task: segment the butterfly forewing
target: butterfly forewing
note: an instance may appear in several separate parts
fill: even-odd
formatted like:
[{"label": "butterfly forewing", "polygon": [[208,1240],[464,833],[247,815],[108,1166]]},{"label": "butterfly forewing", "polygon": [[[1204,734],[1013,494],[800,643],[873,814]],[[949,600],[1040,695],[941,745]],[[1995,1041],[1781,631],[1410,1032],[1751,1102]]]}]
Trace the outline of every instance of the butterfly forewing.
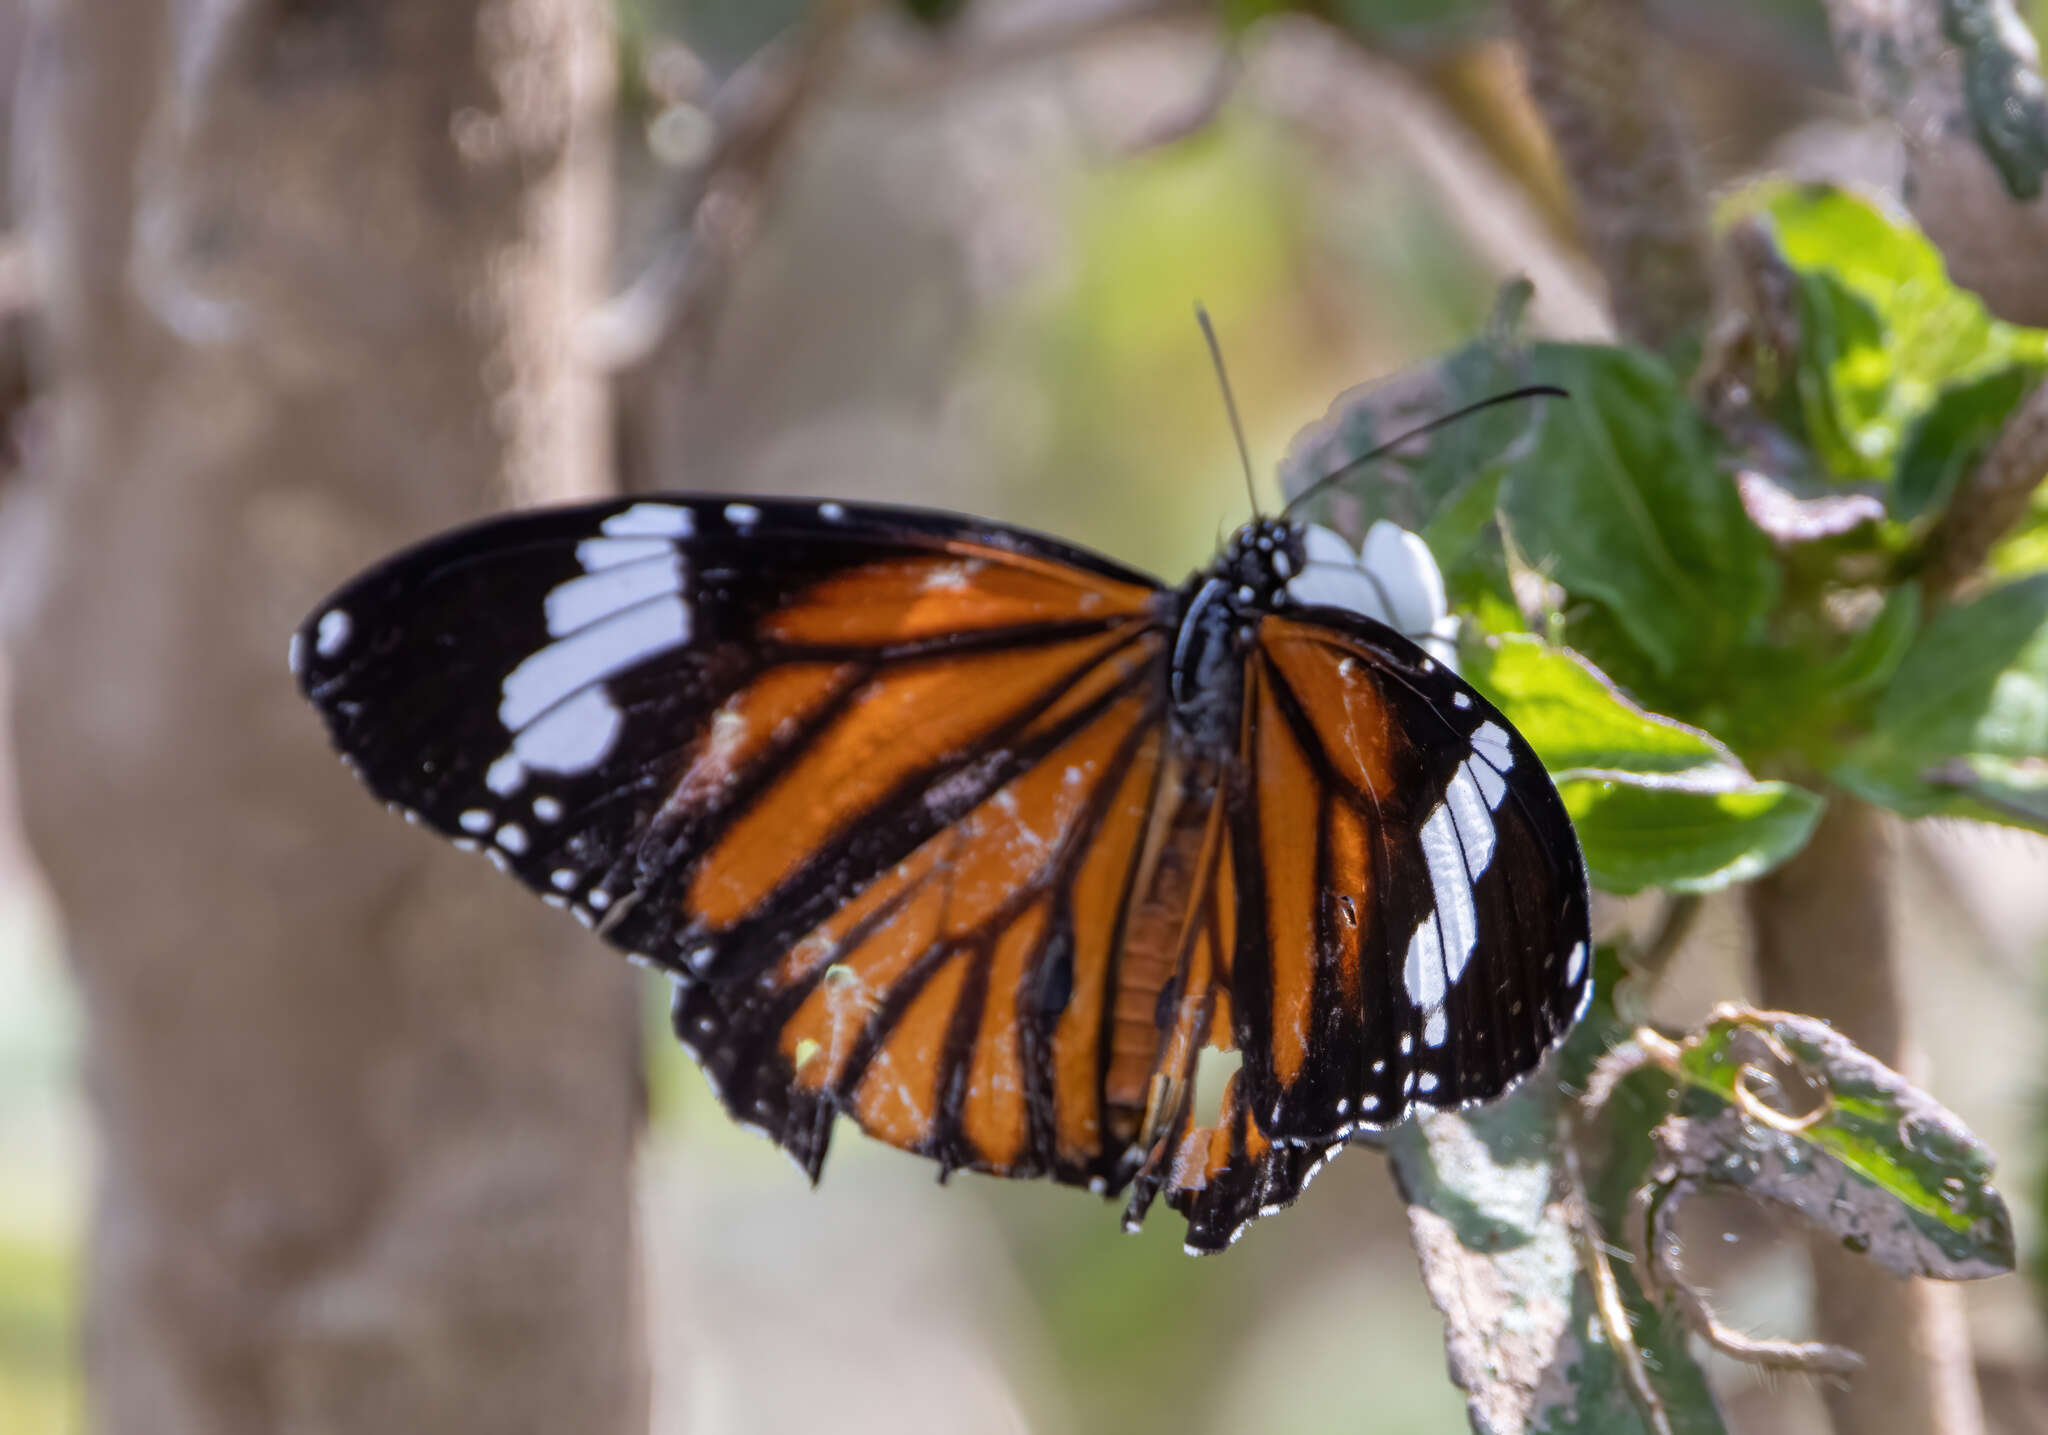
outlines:
[{"label": "butterfly forewing", "polygon": [[1277,1141],[1324,1142],[1353,1130],[1391,1125],[1417,1106],[1450,1108],[1496,1097],[1532,1068],[1578,1016],[1588,992],[1587,884],[1575,837],[1554,787],[1523,741],[1485,700],[1414,644],[1371,620],[1330,608],[1262,619],[1248,677],[1242,762],[1230,802],[1244,897],[1234,987],[1248,1101],[1267,1134]]},{"label": "butterfly forewing", "polygon": [[1156,589],[1145,578],[1034,536],[924,513],[822,504],[664,499],[522,515],[479,526],[399,556],[343,589],[308,621],[294,649],[302,680],[341,749],[377,794],[493,860],[624,948],[683,977],[676,1022],[737,1117],[767,1129],[815,1173],[837,1109],[880,1138],[958,1166],[1111,1183],[1122,1159],[1103,1117],[1117,940],[1146,829],[1163,743],[1166,634]]}]

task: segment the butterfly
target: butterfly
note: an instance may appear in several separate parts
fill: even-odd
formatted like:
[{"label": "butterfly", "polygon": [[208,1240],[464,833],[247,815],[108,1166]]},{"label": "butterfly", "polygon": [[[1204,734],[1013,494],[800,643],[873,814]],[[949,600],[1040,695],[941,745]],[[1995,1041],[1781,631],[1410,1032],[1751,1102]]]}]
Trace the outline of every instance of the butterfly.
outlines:
[{"label": "butterfly", "polygon": [[[1339,1145],[1427,1110],[1494,1099],[1533,1069],[1583,1010],[1590,988],[1587,877],[1568,814],[1534,753],[1502,715],[1431,652],[1386,624],[1382,583],[1334,533],[1282,517],[1253,519],[1204,568],[1176,587],[1059,541],[998,523],[913,508],[676,494],[521,513],[452,532],[374,566],[320,605],[296,634],[292,666],[339,750],[376,796],[496,865],[674,982],[673,1026],[734,1118],[774,1139],[816,1181],[837,1118],[940,1165],[1125,1194],[1132,1227],[1160,1195],[1187,1218],[1190,1250],[1215,1251],[1294,1198]],[[1210,1124],[1195,1112],[1197,1064],[1211,1047],[1241,1054]]]}]

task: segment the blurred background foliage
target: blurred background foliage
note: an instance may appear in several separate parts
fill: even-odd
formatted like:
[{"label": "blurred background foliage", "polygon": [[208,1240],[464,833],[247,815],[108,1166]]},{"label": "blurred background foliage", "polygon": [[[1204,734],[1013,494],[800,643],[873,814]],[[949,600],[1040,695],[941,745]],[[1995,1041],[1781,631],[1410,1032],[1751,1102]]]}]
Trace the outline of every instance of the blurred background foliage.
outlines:
[{"label": "blurred background foliage", "polygon": [[[1219,54],[1208,37],[1163,22],[968,79],[833,96],[797,154],[723,311],[703,395],[679,400],[703,434],[701,467],[669,481],[935,503],[1031,524],[1173,576],[1204,560],[1249,503],[1191,304],[1209,306],[1231,362],[1266,505],[1288,440],[1358,382],[1406,372],[1482,333],[1500,284],[1524,271],[1538,280],[1529,330],[1555,340],[1595,338],[1601,322],[1555,169],[1521,92],[1497,7],[1482,0],[1223,0],[1248,48],[1211,121]],[[814,1196],[771,1148],[732,1127],[666,1032],[665,1002],[650,990],[647,1054],[654,1126],[644,1180],[657,1430],[934,1430],[1451,1432],[1465,1427],[1461,1398],[1443,1377],[1442,1326],[1416,1279],[1400,1203],[1375,1155],[1350,1153],[1292,1210],[1220,1260],[1186,1260],[1169,1219],[1132,1238],[1085,1196],[963,1177],[941,1192],[924,1163],[847,1138]],[[1808,319],[1829,326],[1832,359],[1792,375],[1783,402],[1834,473],[1889,481],[1892,529],[1865,535],[1879,555],[1956,481],[1942,455],[1989,431],[2048,360],[2043,335],[1955,314],[1933,250],[1880,207],[1794,185],[1761,195],[1736,183],[1762,167],[1882,189],[1891,180],[1833,69],[1821,6],[1797,0],[1665,0],[1686,111],[1734,217],[1767,209]],[[76,1021],[24,855],[0,847],[0,1431],[75,1428],[74,1283],[89,1155],[75,1073]],[[2036,837],[1936,825],[1912,830],[1901,896],[1914,998],[1943,1098],[2001,1153],[2007,1181],[2041,1181],[2048,853]],[[710,91],[802,17],[804,0],[619,0],[619,277],[631,277],[658,243],[678,177],[702,156]],[[1759,773],[1795,770],[1810,735],[1779,730],[1780,690],[1744,710],[1726,665],[1645,662],[1613,627],[1659,613],[1566,613],[1559,633],[1660,707],[1723,735]],[[1725,1245],[1696,1259],[1731,1320],[1798,1336],[1807,1278],[1752,1212],[1728,1210]],[[2047,1349],[2037,1300],[2010,1280],[1969,1290],[1973,1329],[1994,1410],[2048,1410]],[[892,59],[972,39],[993,46],[1071,4],[903,0],[927,35],[888,36]],[[1745,983],[1737,922],[1711,902],[1658,1012],[1688,1022]],[[1737,1430],[1798,1430],[1815,1397],[1712,1357],[1706,1365]],[[1684,428],[1672,380],[1590,372],[1608,361],[1558,347],[1532,376],[1647,385],[1652,439]],[[1311,10],[1358,40],[1336,58],[1256,24],[1283,10]],[[2048,505],[1998,552],[2005,572],[2048,565]],[[1453,586],[1508,624],[1498,573],[1462,572],[1451,555]],[[1312,112],[1331,65],[1366,99],[1347,113]],[[1718,657],[1754,663],[1735,613]],[[1876,792],[1899,767],[1873,752],[1859,770]],[[2020,1210],[2021,1249],[2040,1258],[2040,1219]],[[1818,660],[1791,636],[1779,678]]]}]

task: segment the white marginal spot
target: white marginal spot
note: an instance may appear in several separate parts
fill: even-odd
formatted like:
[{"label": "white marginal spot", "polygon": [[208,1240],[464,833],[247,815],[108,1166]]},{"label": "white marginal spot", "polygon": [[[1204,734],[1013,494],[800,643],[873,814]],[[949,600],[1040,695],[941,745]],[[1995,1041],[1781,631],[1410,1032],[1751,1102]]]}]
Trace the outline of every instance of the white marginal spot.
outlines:
[{"label": "white marginal spot", "polygon": [[481,850],[481,844],[472,838],[451,838],[451,845],[460,851],[467,853],[474,853]]},{"label": "white marginal spot", "polygon": [[549,709],[611,675],[690,641],[691,611],[678,597],[646,604],[589,626],[530,655],[504,678],[498,717],[506,729],[517,732]]},{"label": "white marginal spot", "polygon": [[513,855],[522,855],[528,849],[528,838],[523,829],[516,824],[506,824],[499,829],[495,839],[498,845]]},{"label": "white marginal spot", "polygon": [[1437,1075],[1430,1072],[1422,1072],[1416,1083],[1418,1091],[1425,1094],[1435,1091],[1439,1083]]},{"label": "white marginal spot", "polygon": [[591,890],[586,899],[592,910],[602,911],[610,904],[611,898],[609,893],[602,888]]},{"label": "white marginal spot", "polygon": [[742,503],[727,504],[724,510],[724,516],[737,529],[745,531],[755,526],[761,520],[761,510],[754,505]]},{"label": "white marginal spot", "polygon": [[1408,1055],[1412,1053],[1414,1044],[1412,1034],[1403,1033],[1400,1042],[1400,1050],[1402,1055]]},{"label": "white marginal spot", "polygon": [[304,638],[301,632],[295,631],[291,636],[288,647],[288,661],[289,671],[295,676],[303,673],[304,661]]},{"label": "white marginal spot", "polygon": [[555,910],[564,911],[568,909],[568,901],[562,896],[555,893],[542,893],[541,898],[543,904]]},{"label": "white marginal spot", "polygon": [[540,821],[547,823],[559,821],[563,814],[562,804],[552,796],[542,795],[536,797],[532,803],[532,814]]},{"label": "white marginal spot", "polygon": [[827,522],[836,524],[846,522],[846,511],[842,505],[836,502],[826,502],[820,504],[817,511],[820,518]]},{"label": "white marginal spot", "polygon": [[572,890],[578,885],[579,875],[574,869],[566,868],[555,869],[550,878],[553,886],[559,890],[565,892]]},{"label": "white marginal spot", "polygon": [[695,535],[694,514],[689,508],[657,502],[640,502],[606,519],[600,526],[603,533],[616,537],[647,536],[688,537]]},{"label": "white marginal spot", "polygon": [[652,600],[683,591],[684,577],[681,555],[664,544],[664,552],[658,560],[602,568],[556,586],[544,599],[544,610],[549,636],[562,638]]},{"label": "white marginal spot", "polygon": [[1462,710],[1471,708],[1471,698],[1465,693],[1461,691],[1454,694],[1453,701],[1456,708]]},{"label": "white marginal spot", "polygon": [[1447,1019],[1444,1010],[1440,1007],[1428,1012],[1424,1029],[1424,1043],[1431,1048],[1441,1047],[1447,1038]]},{"label": "white marginal spot", "polygon": [[1375,1075],[1383,1074],[1387,1063],[1384,1060],[1374,1061],[1371,1072]]},{"label": "white marginal spot", "polygon": [[316,638],[316,650],[322,658],[332,658],[344,649],[352,635],[352,621],[348,613],[338,608],[327,612],[319,621]]},{"label": "white marginal spot", "polygon": [[470,809],[463,812],[458,819],[459,824],[466,832],[481,834],[491,829],[495,820],[490,812],[482,809]]},{"label": "white marginal spot", "polygon": [[1568,957],[1566,972],[1566,977],[1569,982],[1578,982],[1585,969],[1587,952],[1585,943],[1581,941],[1575,944]]},{"label": "white marginal spot", "polygon": [[1507,734],[1499,725],[1489,720],[1483,723],[1473,732],[1471,740],[1476,751],[1497,769],[1503,772],[1512,769],[1513,759],[1509,746]]}]

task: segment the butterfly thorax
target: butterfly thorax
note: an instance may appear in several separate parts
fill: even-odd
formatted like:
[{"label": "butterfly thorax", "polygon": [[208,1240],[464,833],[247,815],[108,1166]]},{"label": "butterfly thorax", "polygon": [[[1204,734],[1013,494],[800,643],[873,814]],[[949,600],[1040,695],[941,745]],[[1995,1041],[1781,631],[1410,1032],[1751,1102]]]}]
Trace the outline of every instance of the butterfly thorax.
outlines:
[{"label": "butterfly thorax", "polygon": [[1223,754],[1233,751],[1240,725],[1245,650],[1255,641],[1260,616],[1284,604],[1287,584],[1304,564],[1304,544],[1301,526],[1279,519],[1257,519],[1239,529],[1215,561],[1183,585],[1171,666],[1171,691],[1174,725],[1180,738],[1194,751]]}]

